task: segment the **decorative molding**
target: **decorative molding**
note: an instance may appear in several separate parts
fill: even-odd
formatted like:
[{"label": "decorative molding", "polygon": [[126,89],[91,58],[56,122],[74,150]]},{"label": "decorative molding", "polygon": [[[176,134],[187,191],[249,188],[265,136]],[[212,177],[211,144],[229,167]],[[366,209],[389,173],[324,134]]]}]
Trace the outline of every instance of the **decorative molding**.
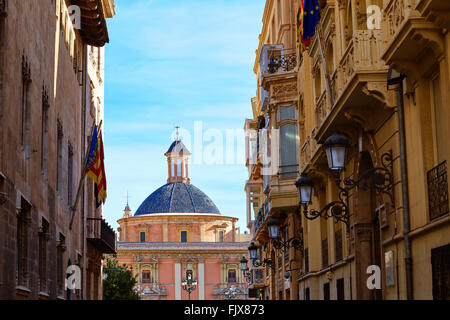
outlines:
[{"label": "decorative molding", "polygon": [[283,99],[290,97],[295,97],[297,93],[297,84],[296,82],[292,82],[287,84],[273,85],[272,88],[271,100],[274,99],[278,100]]}]

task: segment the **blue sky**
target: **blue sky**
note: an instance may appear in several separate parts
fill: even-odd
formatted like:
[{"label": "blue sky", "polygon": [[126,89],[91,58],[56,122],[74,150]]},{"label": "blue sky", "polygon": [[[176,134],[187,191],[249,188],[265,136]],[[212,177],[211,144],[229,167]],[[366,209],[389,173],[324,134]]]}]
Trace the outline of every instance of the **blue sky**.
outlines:
[{"label": "blue sky", "polygon": [[[106,219],[114,228],[118,227],[117,220],[122,216],[128,190],[130,196],[129,203],[134,213],[145,198],[167,181],[167,163],[164,155],[171,143],[171,136],[177,124],[193,135],[194,121],[202,121],[203,133],[210,129],[217,129],[225,138],[225,129],[243,129],[244,119],[252,116],[250,100],[256,93],[256,78],[252,71],[257,47],[265,1],[261,0],[116,0],[116,16],[108,21],[110,44],[106,45],[105,76],[105,122],[104,126],[105,160],[108,188],[108,196],[103,212]],[[248,174],[244,165],[235,160],[235,164],[190,164],[190,175],[192,183],[206,193],[216,204],[223,215],[238,217],[241,231],[246,230],[244,185]],[[213,140],[203,142],[205,147]]]}]

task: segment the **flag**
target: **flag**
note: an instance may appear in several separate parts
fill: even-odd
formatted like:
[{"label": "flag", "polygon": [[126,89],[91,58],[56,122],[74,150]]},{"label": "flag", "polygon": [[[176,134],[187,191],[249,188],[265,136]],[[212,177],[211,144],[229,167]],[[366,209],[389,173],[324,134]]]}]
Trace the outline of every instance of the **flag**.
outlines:
[{"label": "flag", "polygon": [[90,146],[88,153],[85,171],[86,175],[90,177],[94,182],[95,186],[94,190],[96,201],[96,206],[98,207],[105,202],[106,196],[106,179],[104,165],[104,152],[103,147],[102,132],[99,133],[96,125],[94,125],[94,128]]},{"label": "flag", "polygon": [[320,19],[320,13],[318,0],[303,0],[304,2],[303,24],[302,39],[305,43],[308,39],[315,34],[315,29]]},{"label": "flag", "polygon": [[107,196],[106,191],[106,178],[104,164],[104,152],[102,134],[100,131],[99,140],[99,153],[100,165],[99,169],[98,182],[96,186],[97,195],[96,196],[96,202],[98,208],[102,202],[104,204]]},{"label": "flag", "polygon": [[98,129],[95,123],[94,128],[88,153],[87,158],[85,169],[85,171],[86,175],[90,177],[94,182],[98,181],[99,156],[99,150]]},{"label": "flag", "polygon": [[310,39],[305,40],[307,41],[303,41],[303,26],[304,6],[304,0],[299,0],[299,7],[297,17],[297,38],[299,43],[300,55],[304,52],[309,44],[310,40]]}]

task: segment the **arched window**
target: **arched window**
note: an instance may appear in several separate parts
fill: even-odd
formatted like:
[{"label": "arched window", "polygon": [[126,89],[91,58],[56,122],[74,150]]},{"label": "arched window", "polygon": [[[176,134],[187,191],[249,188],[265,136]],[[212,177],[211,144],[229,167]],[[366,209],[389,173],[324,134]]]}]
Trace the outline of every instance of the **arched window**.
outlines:
[{"label": "arched window", "polygon": [[314,87],[316,101],[319,98],[322,92],[321,74],[320,69],[318,67],[314,73]]},{"label": "arched window", "polygon": [[177,162],[177,177],[182,177],[182,163],[181,159],[178,159]]},{"label": "arched window", "polygon": [[330,76],[333,74],[334,70],[334,55],[332,42],[329,42],[327,48],[326,54],[327,70],[328,75]]},{"label": "arched window", "polygon": [[227,280],[228,283],[236,283],[237,281],[236,273],[236,269],[228,269]]},{"label": "arched window", "polygon": [[149,270],[143,270],[142,273],[141,279],[142,283],[151,283],[151,271]]}]

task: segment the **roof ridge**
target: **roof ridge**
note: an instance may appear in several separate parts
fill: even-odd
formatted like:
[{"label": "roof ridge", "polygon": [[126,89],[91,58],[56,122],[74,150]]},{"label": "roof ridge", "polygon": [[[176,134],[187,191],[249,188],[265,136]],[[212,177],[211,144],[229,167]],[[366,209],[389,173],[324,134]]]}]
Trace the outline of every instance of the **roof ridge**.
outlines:
[{"label": "roof ridge", "polygon": [[168,209],[170,213],[172,209],[172,207],[173,195],[175,187],[175,183],[170,183],[172,184],[172,188],[170,198],[169,207]]},{"label": "roof ridge", "polygon": [[197,213],[196,210],[194,201],[192,197],[192,195],[189,188],[188,189],[187,184],[183,183],[188,193],[191,200],[192,205],[193,209],[193,213]]}]

